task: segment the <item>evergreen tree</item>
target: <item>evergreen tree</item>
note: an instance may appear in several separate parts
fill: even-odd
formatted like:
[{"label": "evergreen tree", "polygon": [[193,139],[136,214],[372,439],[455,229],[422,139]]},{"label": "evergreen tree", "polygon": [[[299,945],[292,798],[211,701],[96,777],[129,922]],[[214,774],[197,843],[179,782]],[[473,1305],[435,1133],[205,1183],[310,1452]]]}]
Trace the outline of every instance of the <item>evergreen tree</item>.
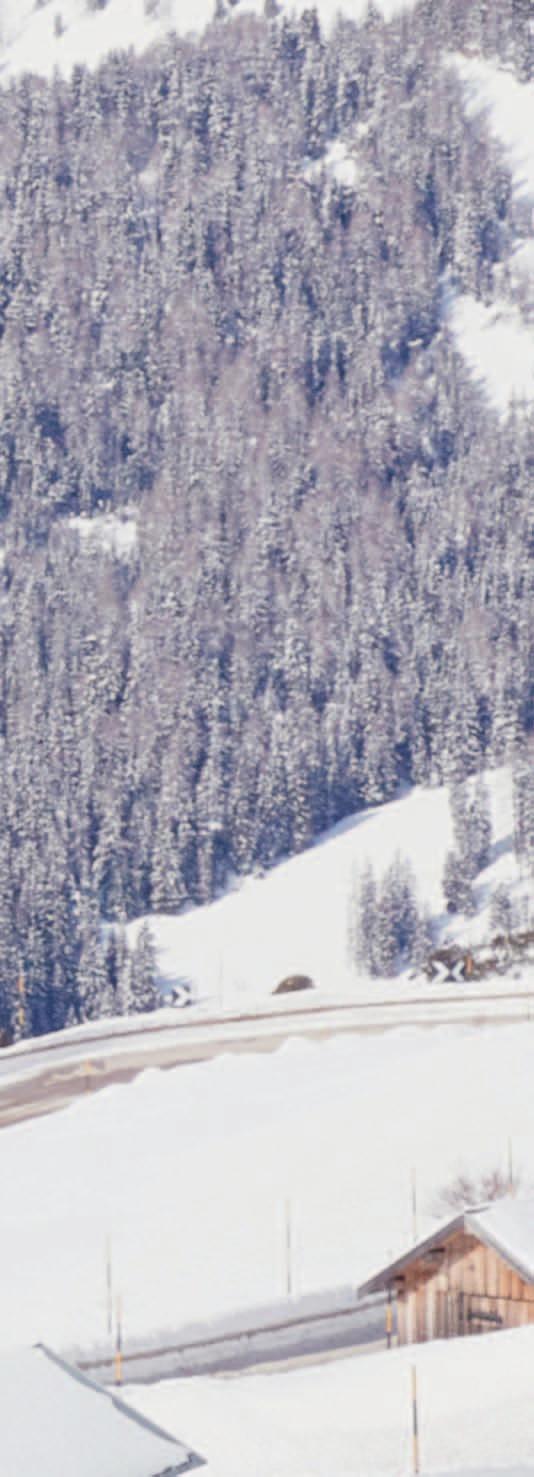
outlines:
[{"label": "evergreen tree", "polygon": [[131,979],[131,987],[134,1010],[141,1012],[152,1011],[160,1005],[161,999],[156,980],[156,957],[153,937],[148,923],[144,922],[139,931],[132,956]]}]

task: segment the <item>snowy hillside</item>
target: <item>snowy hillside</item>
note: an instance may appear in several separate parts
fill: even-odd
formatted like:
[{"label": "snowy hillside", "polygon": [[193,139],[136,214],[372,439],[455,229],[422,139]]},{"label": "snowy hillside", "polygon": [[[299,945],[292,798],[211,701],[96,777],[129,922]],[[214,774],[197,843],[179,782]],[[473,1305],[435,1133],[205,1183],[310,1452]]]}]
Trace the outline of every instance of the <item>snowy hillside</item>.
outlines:
[{"label": "snowy hillside", "polygon": [[[487,776],[492,802],[492,847],[489,865],[475,884],[476,913],[471,919],[447,914],[442,885],[445,858],[453,840],[448,790],[418,788],[396,801],[362,813],[337,826],[308,851],[280,865],[264,877],[252,877],[209,906],[193,909],[177,917],[153,916],[149,920],[156,944],[159,975],[164,988],[183,980],[191,982],[197,995],[214,999],[225,1008],[268,997],[288,974],[306,974],[329,997],[367,995],[378,986],[357,970],[349,924],[355,890],[368,861],[379,878],[398,855],[411,863],[421,903],[430,910],[436,941],[455,940],[464,945],[481,942],[490,936],[490,899],[499,883],[511,884],[516,896],[519,923],[526,926],[528,883],[521,881],[513,847],[512,791],[510,771],[502,769]],[[130,940],[135,940],[141,920],[129,925]]]},{"label": "snowy hillside", "polygon": [[276,1053],[241,1054],[167,1071],[148,1071],[129,1085],[105,1089],[50,1117],[3,1130],[0,1136],[0,1178],[10,1188],[0,1224],[0,1262],[10,1272],[3,1282],[0,1345],[44,1339],[57,1349],[106,1343],[107,1335],[106,1256],[110,1237],[114,1294],[123,1294],[125,1340],[179,1329],[185,1324],[286,1296],[285,1200],[292,1205],[295,1293],[359,1284],[409,1243],[412,1232],[411,1176],[417,1171],[418,1232],[431,1230],[438,1193],[462,1171],[476,1178],[497,1168],[506,1174],[510,1141],[514,1164],[528,1190],[534,1179],[533,1023],[522,1025],[401,1031],[334,1038],[321,1044],[292,1040]]},{"label": "snowy hillside", "polygon": [[[375,1477],[411,1471],[411,1367],[414,1350],[401,1350],[339,1361],[314,1368],[223,1381],[214,1379],[173,1382],[127,1391],[130,1403],[178,1435],[186,1428],[190,1439],[201,1445],[214,1477],[282,1477]],[[421,1466],[424,1473],[469,1472],[472,1477],[527,1477],[532,1471],[532,1415],[531,1372],[534,1349],[534,1329],[419,1347],[416,1356],[417,1363]]]},{"label": "snowy hillside", "polygon": [[[472,371],[485,386],[493,403],[501,413],[506,413],[512,400],[531,404],[534,399],[534,326],[527,321],[517,305],[504,295],[488,305],[468,295],[450,301],[449,322],[458,344]],[[527,202],[534,202],[534,84],[521,82],[503,66],[475,57],[456,56],[452,60],[464,86],[467,111],[472,117],[483,117],[486,125],[501,145],[512,174],[516,197]],[[532,236],[518,242],[511,273],[513,287],[521,286],[522,296],[531,295],[534,284],[534,218],[533,214]]]},{"label": "snowy hillside", "polygon": [[[111,0],[90,9],[88,0],[46,0],[39,6],[32,0],[2,0],[0,11],[0,75],[8,78],[29,70],[50,77],[56,68],[67,76],[78,63],[94,67],[112,50],[130,48],[140,53],[173,31],[181,35],[202,31],[214,17],[215,0]],[[366,14],[367,0],[318,0],[317,9],[323,25],[328,28],[340,12],[358,21]],[[232,0],[227,13],[247,12],[263,15],[264,0]],[[378,9],[388,19],[410,4],[412,0],[379,0]],[[297,14],[308,8],[305,0],[284,0],[280,10]]]}]

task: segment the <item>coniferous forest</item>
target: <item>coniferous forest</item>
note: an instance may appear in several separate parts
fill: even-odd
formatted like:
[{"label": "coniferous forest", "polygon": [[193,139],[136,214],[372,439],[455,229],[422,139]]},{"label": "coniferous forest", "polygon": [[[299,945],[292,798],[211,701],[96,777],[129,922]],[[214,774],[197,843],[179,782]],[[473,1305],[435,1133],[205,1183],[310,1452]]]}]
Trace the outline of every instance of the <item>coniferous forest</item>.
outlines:
[{"label": "coniferous forest", "polygon": [[[0,90],[0,808],[0,1025],[17,1025],[17,980],[24,979],[27,1031],[39,1032],[109,1011],[153,1004],[149,936],[124,967],[120,930],[105,949],[100,924],[210,900],[230,876],[269,867],[357,808],[392,797],[400,783],[455,781],[528,746],[534,727],[533,512],[534,416],[521,406],[500,419],[458,353],[446,321],[446,293],[457,289],[487,300],[527,222],[501,150],[481,120],[468,117],[461,82],[446,56],[458,48],[504,59],[523,81],[534,74],[530,3],[426,0],[387,26],[372,5],[362,26],[342,20],[327,39],[312,9],[292,22],[267,5],[265,19],[218,14],[201,40],[175,40],[145,55],[112,54],[95,74],[78,67],[70,81],[23,77]],[[356,162],[351,184],[320,163],[338,138]]]}]

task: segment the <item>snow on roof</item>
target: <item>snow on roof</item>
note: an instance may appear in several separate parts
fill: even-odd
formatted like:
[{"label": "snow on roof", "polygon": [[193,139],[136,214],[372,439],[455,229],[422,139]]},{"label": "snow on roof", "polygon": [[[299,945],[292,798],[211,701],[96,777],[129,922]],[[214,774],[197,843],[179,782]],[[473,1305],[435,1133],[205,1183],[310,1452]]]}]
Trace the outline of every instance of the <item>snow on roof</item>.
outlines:
[{"label": "snow on roof", "polygon": [[507,1197],[491,1204],[478,1211],[468,1212],[465,1217],[466,1226],[503,1256],[527,1281],[534,1282],[534,1199],[517,1199]]},{"label": "snow on roof", "polygon": [[432,1234],[416,1244],[359,1288],[360,1296],[380,1291],[393,1283],[405,1267],[423,1257],[439,1244],[461,1231],[474,1236],[493,1249],[526,1281],[534,1283],[534,1199],[519,1200],[514,1197],[507,1197],[498,1201],[462,1211],[444,1224],[440,1224]]},{"label": "snow on roof", "polygon": [[115,1397],[92,1383],[49,1351],[45,1346],[39,1345],[0,1356],[0,1400],[1,1466],[3,1477],[57,1477],[61,1473],[76,1472],[76,1477],[164,1477],[171,1477],[203,1464],[192,1452]]}]

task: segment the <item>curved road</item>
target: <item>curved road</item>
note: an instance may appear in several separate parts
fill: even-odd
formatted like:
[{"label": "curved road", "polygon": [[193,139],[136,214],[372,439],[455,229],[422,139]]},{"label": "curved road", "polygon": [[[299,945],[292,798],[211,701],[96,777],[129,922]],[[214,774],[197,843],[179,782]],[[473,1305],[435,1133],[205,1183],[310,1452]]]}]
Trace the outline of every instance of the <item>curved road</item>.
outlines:
[{"label": "curved road", "polygon": [[374,1033],[405,1026],[428,1028],[461,1023],[465,1025],[508,1024],[531,1019],[534,1011],[534,996],[524,990],[506,992],[501,989],[492,993],[428,993],[402,999],[315,1004],[271,1008],[245,1014],[204,1016],[199,1013],[169,1020],[167,1011],[162,1021],[127,1025],[118,1022],[114,1029],[91,1027],[43,1039],[43,1043],[21,1043],[0,1053],[0,1127],[63,1108],[80,1095],[114,1083],[128,1082],[147,1067],[169,1068],[208,1060],[222,1052],[262,1051],[275,1050],[292,1034],[318,1040],[343,1032]]}]

